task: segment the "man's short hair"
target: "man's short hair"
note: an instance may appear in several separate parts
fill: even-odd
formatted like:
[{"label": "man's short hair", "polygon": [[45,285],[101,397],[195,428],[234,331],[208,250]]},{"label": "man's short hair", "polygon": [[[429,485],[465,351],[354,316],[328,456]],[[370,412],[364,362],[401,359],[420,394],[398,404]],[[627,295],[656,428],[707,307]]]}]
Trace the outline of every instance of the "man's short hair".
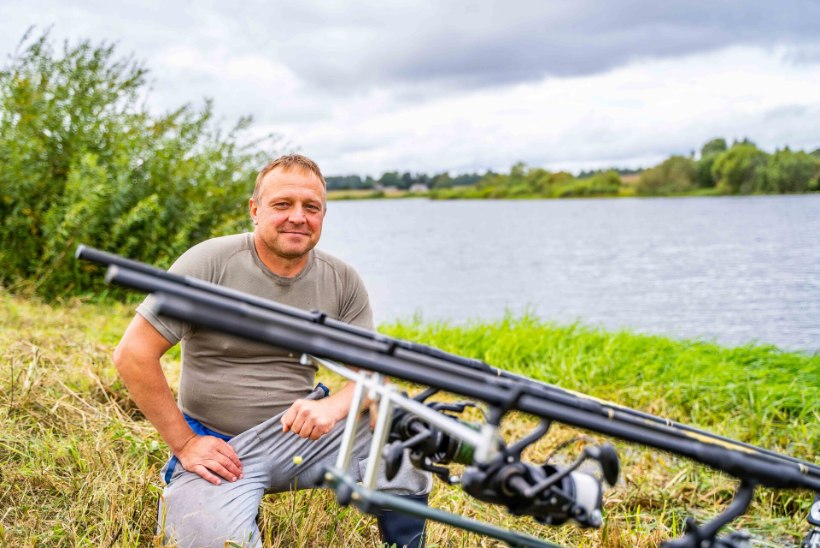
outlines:
[{"label": "man's short hair", "polygon": [[326,182],[318,165],[312,160],[304,155],[296,154],[287,154],[279,157],[271,161],[261,169],[256,179],[253,195],[254,200],[258,199],[261,186],[261,182],[268,173],[278,168],[283,171],[288,172],[296,170],[306,174],[312,174],[318,177],[326,188]]}]

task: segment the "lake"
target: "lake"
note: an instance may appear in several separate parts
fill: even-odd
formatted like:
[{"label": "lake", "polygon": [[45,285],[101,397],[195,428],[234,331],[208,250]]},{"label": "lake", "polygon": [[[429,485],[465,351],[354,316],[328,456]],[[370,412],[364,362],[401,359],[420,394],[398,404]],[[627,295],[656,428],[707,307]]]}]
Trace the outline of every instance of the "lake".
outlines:
[{"label": "lake", "polygon": [[491,320],[528,311],[544,319],[560,323],[578,322],[610,329],[624,328],[679,338],[699,338],[731,345],[753,341],[771,343],[787,349],[820,351],[820,195],[781,196],[548,200],[433,201],[421,199],[346,201],[330,202],[320,247],[353,264],[365,280],[379,322],[420,316],[424,320],[448,320],[458,323],[479,319]]}]

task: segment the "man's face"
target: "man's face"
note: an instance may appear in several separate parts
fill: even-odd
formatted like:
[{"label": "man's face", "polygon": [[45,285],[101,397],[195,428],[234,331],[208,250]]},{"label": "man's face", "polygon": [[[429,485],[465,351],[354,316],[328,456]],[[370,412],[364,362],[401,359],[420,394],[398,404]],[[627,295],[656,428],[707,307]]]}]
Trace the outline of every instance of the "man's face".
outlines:
[{"label": "man's face", "polygon": [[283,171],[277,168],[266,174],[262,181],[258,199],[251,198],[249,203],[251,215],[256,226],[256,241],[260,243],[272,254],[282,259],[293,260],[304,256],[316,245],[320,238],[325,210],[325,189],[321,181],[316,175],[296,169],[289,171]]}]

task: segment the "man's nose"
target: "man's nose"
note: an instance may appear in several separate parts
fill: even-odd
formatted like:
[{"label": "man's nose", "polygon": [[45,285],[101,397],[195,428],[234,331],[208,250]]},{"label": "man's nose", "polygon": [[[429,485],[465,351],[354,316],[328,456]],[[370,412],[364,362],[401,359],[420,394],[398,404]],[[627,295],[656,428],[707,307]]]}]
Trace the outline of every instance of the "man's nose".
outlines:
[{"label": "man's nose", "polygon": [[306,217],[303,208],[299,205],[295,205],[292,209],[289,218],[290,222],[295,223],[301,223],[305,222]]}]

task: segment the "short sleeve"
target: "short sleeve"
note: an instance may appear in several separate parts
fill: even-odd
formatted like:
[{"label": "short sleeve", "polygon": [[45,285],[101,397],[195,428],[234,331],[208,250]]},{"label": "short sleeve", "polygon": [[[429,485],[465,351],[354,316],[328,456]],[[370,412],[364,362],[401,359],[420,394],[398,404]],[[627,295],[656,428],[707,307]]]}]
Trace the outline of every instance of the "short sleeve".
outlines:
[{"label": "short sleeve", "polygon": [[150,324],[172,345],[176,344],[191,332],[191,327],[188,323],[165,316],[159,316],[153,312],[155,299],[154,295],[148,295],[137,308],[136,312],[140,315]]},{"label": "short sleeve", "polygon": [[345,276],[344,298],[342,301],[342,309],[340,313],[340,320],[350,324],[370,330],[375,330],[372,310],[367,291],[361,278],[353,268],[348,267]]},{"label": "short sleeve", "polygon": [[[166,316],[161,316],[154,313],[154,305],[156,298],[152,295],[148,295],[135,311],[144,318],[167,340],[173,345],[191,334],[193,327],[189,323]],[[213,275],[213,267],[207,247],[202,244],[198,244],[187,251],[177,259],[168,271],[172,273],[184,276],[190,276],[210,281]]]}]

